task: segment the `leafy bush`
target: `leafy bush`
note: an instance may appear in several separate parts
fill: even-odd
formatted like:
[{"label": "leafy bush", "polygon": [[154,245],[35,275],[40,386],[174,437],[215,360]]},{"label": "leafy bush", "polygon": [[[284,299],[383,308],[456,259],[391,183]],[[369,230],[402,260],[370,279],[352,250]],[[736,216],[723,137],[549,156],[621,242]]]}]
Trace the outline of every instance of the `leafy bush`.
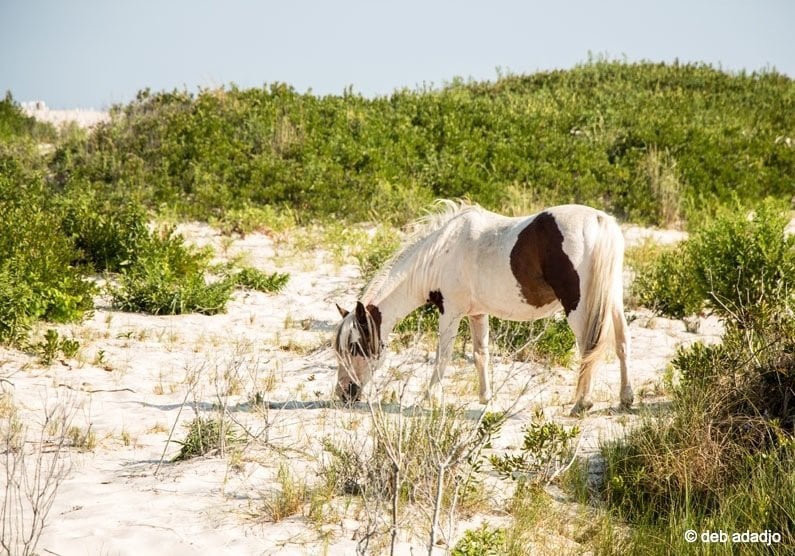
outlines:
[{"label": "leafy bush", "polygon": [[174,441],[181,445],[180,452],[171,461],[180,461],[203,455],[210,454],[235,443],[238,439],[237,434],[233,428],[231,423],[216,417],[214,418],[198,416],[187,424],[188,431],[184,441]]},{"label": "leafy bush", "polygon": [[750,326],[769,310],[769,306],[781,306],[790,302],[795,294],[795,237],[783,234],[788,220],[788,212],[777,202],[768,199],[750,214],[740,208],[720,211],[717,217],[703,225],[690,239],[669,251],[664,251],[658,258],[641,269],[633,285],[633,292],[640,302],[665,315],[677,318],[696,312],[706,305],[724,319],[741,321]]},{"label": "leafy bush", "polygon": [[253,269],[245,269],[236,275],[223,277],[209,284],[205,276],[209,271],[209,252],[195,250],[185,245],[183,237],[169,227],[151,231],[145,209],[135,203],[123,204],[117,207],[106,207],[87,195],[77,195],[63,201],[62,229],[80,250],[81,260],[97,270],[119,273],[117,286],[111,286],[110,291],[117,308],[128,311],[140,311],[155,314],[180,314],[190,312],[214,314],[223,310],[236,283],[244,283],[249,287],[274,288],[278,291],[286,282],[288,276],[275,274],[268,276]]},{"label": "leafy bush", "polygon": [[771,310],[790,304],[795,297],[795,236],[783,234],[789,219],[789,212],[779,203],[768,200],[759,205],[754,212],[747,214],[743,211],[731,210],[721,211],[718,217],[698,232],[688,244],[689,253],[695,280],[713,310],[724,319],[739,321],[744,327],[764,323]]},{"label": "leafy bush", "polygon": [[281,291],[289,281],[290,275],[286,273],[280,273],[276,272],[269,274],[252,267],[246,267],[241,269],[238,273],[233,275],[234,282],[239,286],[267,293]]},{"label": "leafy bush", "polygon": [[685,246],[681,244],[661,252],[657,258],[640,269],[638,274],[632,284],[632,294],[638,303],[668,317],[681,318],[699,312],[705,305],[705,293],[699,286],[693,275],[693,262]]},{"label": "leafy bush", "polygon": [[91,196],[90,192],[64,200],[61,209],[63,213],[62,229],[66,236],[72,238],[75,245],[80,251],[82,261],[91,265],[97,271],[119,272],[133,264],[138,259],[138,253],[152,242],[146,211],[140,205],[129,203],[113,207],[104,206]]},{"label": "leafy bush", "polygon": [[517,455],[491,455],[490,461],[495,470],[502,476],[523,482],[528,480],[542,484],[553,476],[557,469],[567,458],[571,457],[571,441],[579,435],[579,429],[575,426],[568,430],[554,422],[538,420],[538,415],[536,420],[523,427],[524,434],[521,452]]},{"label": "leafy bush", "polygon": [[501,556],[506,553],[506,535],[503,529],[490,527],[485,522],[477,529],[472,529],[465,531],[464,535],[454,547],[452,553],[453,556]]},{"label": "leafy bush", "polygon": [[191,312],[206,314],[215,314],[224,310],[234,288],[236,280],[229,278],[207,283],[206,276],[208,254],[194,251],[185,246],[181,236],[174,234],[173,229],[164,229],[157,233],[152,233],[138,245],[134,261],[122,269],[117,286],[111,286],[110,290],[116,307],[126,311],[139,311],[155,314],[179,314]]},{"label": "leafy bush", "polygon": [[0,201],[0,211],[5,215],[0,221],[0,342],[16,341],[24,337],[30,324],[39,319],[61,322],[77,321],[93,308],[92,295],[95,289],[93,284],[84,280],[81,271],[72,264],[76,256],[73,245],[68,239],[52,232],[59,224],[57,218],[37,207],[17,206]]}]

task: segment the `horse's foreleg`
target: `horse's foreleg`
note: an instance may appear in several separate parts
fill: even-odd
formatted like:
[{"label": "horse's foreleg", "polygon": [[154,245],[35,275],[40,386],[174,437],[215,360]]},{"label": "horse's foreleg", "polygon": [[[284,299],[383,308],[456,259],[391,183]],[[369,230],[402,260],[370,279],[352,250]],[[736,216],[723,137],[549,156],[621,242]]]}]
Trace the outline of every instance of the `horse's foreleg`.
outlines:
[{"label": "horse's foreleg", "polygon": [[479,380],[479,400],[481,404],[486,404],[492,398],[490,365],[489,344],[489,322],[488,315],[473,315],[468,317],[473,343],[473,357]]},{"label": "horse's foreleg", "polygon": [[434,372],[425,395],[426,400],[440,405],[442,401],[442,393],[441,382],[452,355],[454,341],[456,336],[459,324],[461,320],[461,315],[451,317],[448,309],[448,313],[440,315],[439,324],[439,343],[437,349],[437,358]]}]

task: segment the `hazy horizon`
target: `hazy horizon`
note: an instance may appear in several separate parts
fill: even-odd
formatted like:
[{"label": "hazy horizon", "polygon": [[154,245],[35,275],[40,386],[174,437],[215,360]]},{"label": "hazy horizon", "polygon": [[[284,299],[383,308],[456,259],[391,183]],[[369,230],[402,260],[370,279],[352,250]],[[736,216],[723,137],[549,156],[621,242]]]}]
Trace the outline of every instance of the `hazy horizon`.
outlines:
[{"label": "hazy horizon", "polygon": [[597,4],[580,0],[568,3],[495,1],[486,6],[474,1],[423,2],[411,0],[397,4],[375,1],[310,2],[279,3],[238,0],[227,2],[172,0],[167,2],[20,0],[1,0],[0,5],[0,93],[9,90],[18,102],[41,100],[54,109],[85,108],[106,109],[112,104],[129,102],[140,89],[197,91],[201,87],[237,86],[245,88],[280,82],[321,95],[340,94],[348,87],[366,96],[387,95],[397,89],[444,85],[455,78],[493,80],[499,73],[525,74],[554,69],[568,69],[588,61],[589,55],[632,62],[703,63],[731,72],[775,71],[795,77],[795,42],[791,27],[795,17],[795,3],[779,0],[755,2],[679,1],[640,6],[628,0],[610,0]]}]

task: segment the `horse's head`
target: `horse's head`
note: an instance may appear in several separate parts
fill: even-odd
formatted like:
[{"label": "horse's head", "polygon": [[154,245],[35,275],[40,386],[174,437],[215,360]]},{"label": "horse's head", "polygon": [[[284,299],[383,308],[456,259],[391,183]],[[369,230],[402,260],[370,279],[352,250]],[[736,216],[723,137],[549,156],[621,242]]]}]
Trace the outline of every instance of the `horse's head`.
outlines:
[{"label": "horse's head", "polygon": [[381,314],[377,307],[372,305],[365,306],[359,301],[352,313],[337,307],[344,320],[336,327],[333,345],[339,364],[336,390],[336,394],[344,401],[357,401],[361,394],[361,390],[370,379],[372,371],[381,363],[381,356],[384,346],[381,340]]}]

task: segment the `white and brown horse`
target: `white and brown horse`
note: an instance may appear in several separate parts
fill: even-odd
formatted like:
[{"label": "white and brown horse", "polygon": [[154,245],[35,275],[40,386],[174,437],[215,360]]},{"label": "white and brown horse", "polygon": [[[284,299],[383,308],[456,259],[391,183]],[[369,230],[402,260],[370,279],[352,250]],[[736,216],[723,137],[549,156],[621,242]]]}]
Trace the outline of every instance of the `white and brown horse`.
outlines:
[{"label": "white and brown horse", "polygon": [[484,405],[492,396],[489,366],[489,314],[506,320],[527,321],[549,316],[562,308],[577,340],[582,357],[572,415],[580,414],[593,406],[589,398],[592,374],[612,336],[620,363],[621,379],[620,401],[623,407],[630,407],[634,398],[627,371],[630,349],[628,328],[623,312],[622,270],[624,245],[621,231],[613,218],[600,210],[578,205],[555,206],[529,217],[505,217],[471,205],[442,201],[443,211],[425,218],[409,242],[371,282],[353,312],[338,308],[343,318],[335,332],[333,346],[339,362],[336,392],[345,401],[357,400],[374,370],[381,364],[387,337],[399,320],[418,307],[430,302],[439,309],[439,338],[436,365],[425,397],[441,400],[441,381],[452,354],[453,344],[460,320],[467,315],[472,333],[475,366],[479,374],[479,399]]}]

